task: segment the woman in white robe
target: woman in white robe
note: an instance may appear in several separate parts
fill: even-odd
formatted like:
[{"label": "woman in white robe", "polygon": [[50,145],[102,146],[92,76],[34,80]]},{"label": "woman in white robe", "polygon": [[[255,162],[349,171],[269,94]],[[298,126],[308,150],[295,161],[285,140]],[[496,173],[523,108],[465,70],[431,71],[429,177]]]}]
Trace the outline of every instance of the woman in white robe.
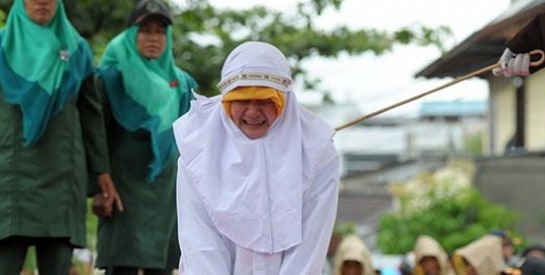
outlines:
[{"label": "woman in white robe", "polygon": [[293,90],[290,67],[286,58],[275,46],[261,42],[246,42],[234,49],[227,58],[222,69],[221,81],[218,85],[221,95],[210,98],[198,97],[192,104],[190,111],[173,124],[180,156],[178,161],[177,196],[179,241],[182,252],[180,271],[183,275],[202,274],[220,275],[225,274],[247,275],[254,274],[317,275],[321,273],[334,224],[337,210],[339,175],[339,158],[332,141],[334,130],[310,112],[298,104]]}]

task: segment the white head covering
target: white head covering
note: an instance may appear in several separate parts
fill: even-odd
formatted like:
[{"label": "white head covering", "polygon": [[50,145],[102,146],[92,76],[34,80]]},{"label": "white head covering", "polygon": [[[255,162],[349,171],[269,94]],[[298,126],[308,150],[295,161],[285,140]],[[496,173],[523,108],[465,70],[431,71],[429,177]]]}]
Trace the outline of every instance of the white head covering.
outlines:
[{"label": "white head covering", "polygon": [[[463,257],[477,270],[478,274],[499,274],[507,266],[503,259],[502,250],[502,238],[494,235],[488,234],[472,242],[461,248],[455,250],[454,257],[458,255]],[[459,268],[457,265],[456,269],[458,272]]]},{"label": "white head covering", "polygon": [[174,124],[174,129],[181,156],[179,163],[190,174],[185,178],[179,178],[178,181],[190,181],[198,192],[217,230],[238,245],[258,252],[273,253],[285,250],[300,243],[302,238],[302,215],[303,195],[309,181],[313,179],[327,146],[331,146],[331,140],[334,130],[298,104],[291,86],[292,81],[290,67],[284,55],[274,46],[261,42],[246,42],[235,48],[227,58],[223,67],[221,81],[218,85],[222,95],[237,87],[244,86],[264,86],[273,88],[285,93],[286,101],[284,110],[269,129],[265,136],[257,139],[249,139],[231,120],[226,114],[221,103],[221,96],[210,98],[201,98],[194,103],[189,112]]},{"label": "white head covering", "polygon": [[357,234],[351,234],[344,237],[339,245],[339,246],[335,255],[334,266],[334,275],[341,275],[344,262],[350,260],[358,262],[362,265],[363,269],[361,275],[372,275],[376,274],[372,261],[372,256],[370,251],[363,241]]},{"label": "white head covering", "polygon": [[439,242],[435,239],[429,236],[425,235],[420,235],[417,239],[414,246],[415,260],[415,267],[413,271],[413,275],[423,275],[424,271],[421,263],[419,262],[425,257],[435,257],[440,265],[440,274],[450,274],[451,270],[448,261],[448,255]]}]

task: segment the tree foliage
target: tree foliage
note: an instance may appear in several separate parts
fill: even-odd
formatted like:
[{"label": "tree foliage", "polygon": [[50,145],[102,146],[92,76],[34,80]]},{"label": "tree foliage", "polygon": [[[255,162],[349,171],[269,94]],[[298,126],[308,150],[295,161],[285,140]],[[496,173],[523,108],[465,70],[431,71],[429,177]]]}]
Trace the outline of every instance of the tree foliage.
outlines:
[{"label": "tree foliage", "polygon": [[[174,54],[178,65],[192,74],[201,87],[200,92],[206,95],[217,94],[215,87],[219,79],[222,63],[227,54],[240,43],[249,40],[260,40],[273,43],[281,49],[290,59],[295,77],[301,77],[306,89],[320,90],[319,79],[309,79],[301,64],[303,60],[314,57],[334,58],[341,54],[355,55],[370,52],[378,55],[390,50],[396,44],[405,44],[414,43],[424,46],[433,45],[442,49],[441,41],[451,32],[445,27],[433,29],[417,25],[403,27],[394,32],[372,29],[351,29],[346,26],[338,26],[328,30],[320,30],[312,20],[328,9],[340,9],[343,0],[300,0],[293,11],[274,11],[261,6],[256,6],[245,10],[219,9],[212,6],[205,0],[169,1],[174,15]],[[136,0],[79,0],[64,2],[68,15],[82,35],[89,40],[98,59],[109,39],[126,27],[128,15]],[[8,0],[0,0],[0,9],[8,11],[12,1]],[[327,95],[328,91],[321,91]]]},{"label": "tree foliage", "polygon": [[410,211],[404,210],[385,214],[381,217],[377,241],[377,245],[383,253],[403,254],[411,250],[418,236],[424,234],[435,238],[449,253],[492,231],[500,229],[511,231],[513,235],[520,239],[520,234],[514,229],[519,214],[501,205],[495,204],[486,199],[473,187],[462,188],[460,194],[450,195],[445,197],[439,187],[431,187],[424,195],[424,199],[428,202],[426,206]]}]

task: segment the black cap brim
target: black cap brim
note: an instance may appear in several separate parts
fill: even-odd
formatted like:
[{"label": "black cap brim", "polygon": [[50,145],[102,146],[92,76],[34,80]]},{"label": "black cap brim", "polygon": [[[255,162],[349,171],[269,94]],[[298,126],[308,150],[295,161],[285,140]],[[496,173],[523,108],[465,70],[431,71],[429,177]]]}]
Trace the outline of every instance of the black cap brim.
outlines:
[{"label": "black cap brim", "polygon": [[157,16],[164,22],[168,25],[172,25],[172,18],[166,6],[162,3],[156,0],[141,0],[137,5],[135,9],[131,14],[129,18],[129,25],[140,24],[153,16]]}]

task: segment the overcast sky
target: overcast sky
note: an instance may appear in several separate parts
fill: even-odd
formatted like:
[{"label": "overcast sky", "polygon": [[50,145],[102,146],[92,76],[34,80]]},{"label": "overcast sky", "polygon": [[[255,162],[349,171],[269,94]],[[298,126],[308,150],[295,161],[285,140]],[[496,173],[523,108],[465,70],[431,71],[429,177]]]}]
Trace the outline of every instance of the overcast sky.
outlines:
[{"label": "overcast sky", "polygon": [[[305,66],[313,76],[322,79],[323,84],[333,95],[336,102],[357,102],[363,113],[368,113],[429,90],[446,83],[452,79],[441,79],[427,80],[414,78],[415,74],[429,64],[439,58],[439,51],[431,47],[405,46],[396,46],[392,52],[377,57],[371,54],[366,54],[359,56],[345,56],[338,59],[318,59],[307,62]],[[326,29],[337,24],[343,24],[356,28],[375,28],[393,31],[400,27],[418,23],[430,27],[444,25],[450,27],[453,32],[453,37],[447,41],[447,49],[451,48],[504,12],[509,6],[511,0],[379,0],[375,1],[355,0],[344,0],[341,11],[337,12],[332,10],[317,19],[316,23],[321,27]],[[383,115],[416,115],[420,102],[434,100],[487,100],[487,85],[485,81],[475,79],[465,81],[388,112]],[[209,0],[216,7],[246,8],[257,4],[288,12],[293,9],[297,1],[291,0],[262,1],[256,0]],[[316,97],[307,92],[298,92],[299,100],[305,102],[314,102]]]}]

